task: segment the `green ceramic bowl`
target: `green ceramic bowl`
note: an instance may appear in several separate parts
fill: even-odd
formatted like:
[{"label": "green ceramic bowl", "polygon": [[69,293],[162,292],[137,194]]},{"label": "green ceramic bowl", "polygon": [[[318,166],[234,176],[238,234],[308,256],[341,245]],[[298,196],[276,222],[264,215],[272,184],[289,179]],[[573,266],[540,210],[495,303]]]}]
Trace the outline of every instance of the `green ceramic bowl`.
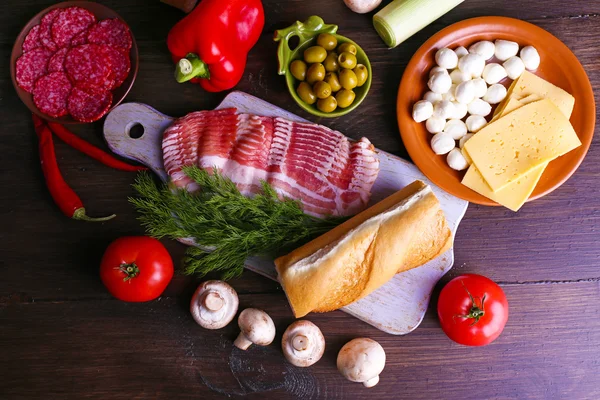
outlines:
[{"label": "green ceramic bowl", "polygon": [[[325,24],[323,20],[317,16],[311,16],[303,23],[298,21],[293,25],[285,29],[276,31],[274,40],[279,42],[278,53],[279,69],[278,73],[285,76],[288,89],[290,94],[299,106],[308,112],[316,116],[330,118],[342,116],[352,111],[359,106],[366,96],[370,88],[372,79],[372,72],[371,65],[367,56],[363,49],[353,41],[346,37],[336,34],[338,28],[337,25]],[[303,54],[304,50],[311,46],[316,45],[317,37],[321,33],[330,33],[338,40],[338,46],[343,43],[351,43],[355,45],[357,49],[357,63],[365,65],[368,71],[368,77],[365,83],[360,87],[353,89],[356,96],[354,101],[349,107],[343,108],[337,108],[332,112],[328,113],[320,111],[316,106],[316,104],[310,105],[301,100],[296,91],[296,89],[300,82],[294,78],[289,69],[291,62],[297,59],[303,59]],[[289,40],[296,35],[299,39],[299,44],[294,50],[290,49],[289,44]]]}]

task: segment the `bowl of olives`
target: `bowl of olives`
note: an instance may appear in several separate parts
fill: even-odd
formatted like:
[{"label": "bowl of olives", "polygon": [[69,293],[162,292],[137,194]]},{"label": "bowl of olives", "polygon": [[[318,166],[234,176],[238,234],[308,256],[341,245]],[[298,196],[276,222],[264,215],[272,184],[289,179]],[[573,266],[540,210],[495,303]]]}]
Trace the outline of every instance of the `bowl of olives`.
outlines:
[{"label": "bowl of olives", "polygon": [[[278,47],[279,75],[285,75],[289,92],[299,106],[311,114],[322,117],[338,117],[346,114],[355,109],[365,99],[371,84],[371,66],[365,52],[353,41],[346,37],[337,34],[337,25],[326,24],[319,16],[311,16],[303,23],[299,21],[288,28],[276,31],[274,40],[280,42]],[[292,50],[289,46],[289,40],[295,36],[299,37],[299,44]]]}]

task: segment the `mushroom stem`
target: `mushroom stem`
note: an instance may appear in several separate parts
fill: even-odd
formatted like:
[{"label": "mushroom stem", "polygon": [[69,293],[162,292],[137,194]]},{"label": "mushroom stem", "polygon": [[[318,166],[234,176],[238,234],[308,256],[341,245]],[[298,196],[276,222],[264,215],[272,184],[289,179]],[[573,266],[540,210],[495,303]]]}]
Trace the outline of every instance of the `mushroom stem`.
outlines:
[{"label": "mushroom stem", "polygon": [[372,378],[363,382],[364,386],[368,388],[372,387],[378,384],[379,380],[379,376],[376,376]]},{"label": "mushroom stem", "polygon": [[293,348],[297,351],[303,351],[307,349],[308,347],[308,339],[306,336],[302,335],[296,335],[292,340],[292,344]]},{"label": "mushroom stem", "polygon": [[203,303],[206,308],[211,311],[216,311],[220,310],[223,306],[224,304],[224,300],[218,292],[210,291],[205,296],[204,301]]},{"label": "mushroom stem", "polygon": [[240,333],[234,342],[235,346],[242,350],[247,350],[250,346],[252,343],[251,341],[247,339],[243,333],[244,332],[240,332]]}]

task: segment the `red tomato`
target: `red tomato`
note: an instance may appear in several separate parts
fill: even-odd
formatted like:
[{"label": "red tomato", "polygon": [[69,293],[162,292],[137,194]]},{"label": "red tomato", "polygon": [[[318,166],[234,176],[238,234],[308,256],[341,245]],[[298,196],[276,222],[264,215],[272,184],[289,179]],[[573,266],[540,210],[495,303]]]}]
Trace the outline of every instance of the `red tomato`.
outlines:
[{"label": "red tomato", "polygon": [[121,237],[110,244],[106,250],[102,259],[100,269],[100,274],[102,281],[110,293],[118,299],[130,302],[142,302],[152,300],[160,296],[167,286],[172,278],[174,271],[172,259],[164,246],[156,239],[144,236]]},{"label": "red tomato", "polygon": [[481,275],[465,274],[450,281],[441,291],[437,307],[440,323],[443,330],[449,338],[460,344],[472,346],[483,346],[492,342],[501,334],[507,321],[509,312],[507,299],[503,291],[495,282]]}]

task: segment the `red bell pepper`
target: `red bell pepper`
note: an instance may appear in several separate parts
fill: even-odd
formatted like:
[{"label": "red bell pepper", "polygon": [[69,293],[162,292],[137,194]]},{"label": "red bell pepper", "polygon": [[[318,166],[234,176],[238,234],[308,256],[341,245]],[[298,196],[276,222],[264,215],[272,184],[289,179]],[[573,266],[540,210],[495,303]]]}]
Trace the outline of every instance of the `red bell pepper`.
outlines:
[{"label": "red bell pepper", "polygon": [[177,65],[175,74],[177,81],[181,83],[191,80],[198,83],[207,91],[216,92],[229,89],[235,86],[242,77],[246,62],[247,54],[256,43],[262,31],[264,24],[264,11],[260,0],[202,0],[198,6],[187,16],[175,25],[168,34],[167,45]]}]

